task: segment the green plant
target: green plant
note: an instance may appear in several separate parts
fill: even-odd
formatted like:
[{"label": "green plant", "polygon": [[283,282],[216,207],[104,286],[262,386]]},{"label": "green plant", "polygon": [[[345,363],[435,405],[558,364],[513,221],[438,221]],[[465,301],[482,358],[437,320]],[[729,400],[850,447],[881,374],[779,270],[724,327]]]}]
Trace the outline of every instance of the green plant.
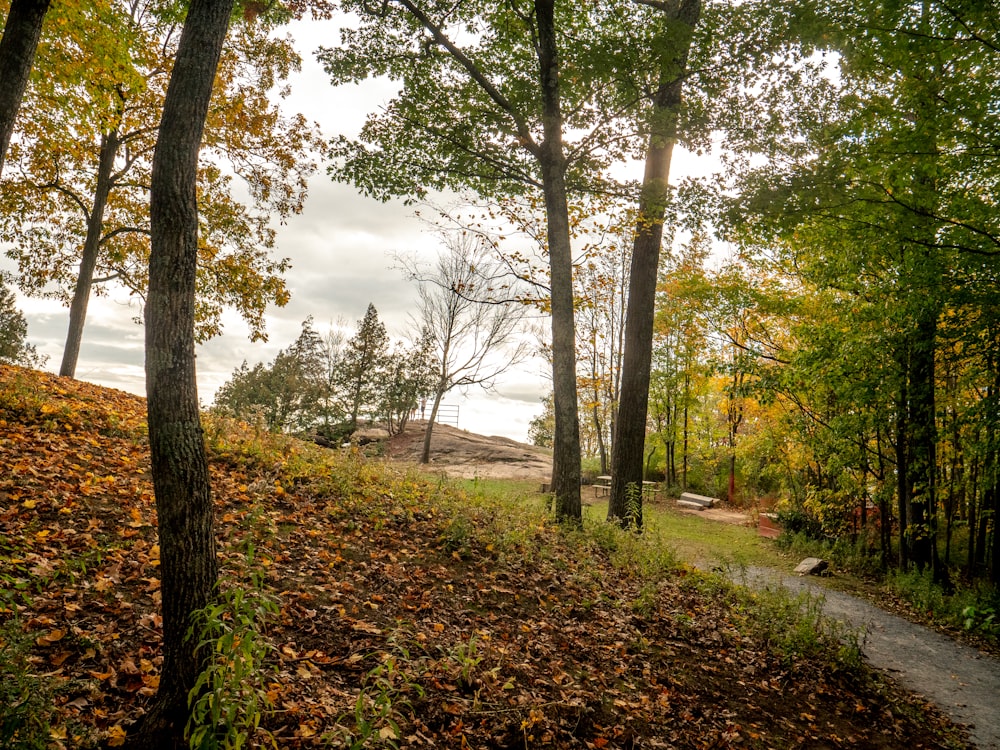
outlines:
[{"label": "green plant", "polygon": [[221,590],[217,601],[198,611],[187,637],[198,639],[199,647],[207,652],[208,662],[189,695],[190,717],[185,731],[191,748],[199,750],[239,750],[248,746],[258,731],[263,712],[271,707],[262,671],[263,661],[273,648],[261,635],[268,618],[278,613],[277,601],[263,592],[262,579],[255,573],[252,577],[252,586],[247,590],[234,586]]},{"label": "green plant", "polygon": [[990,606],[980,606],[970,605],[963,608],[961,613],[965,630],[970,631],[981,631],[990,634],[996,634],[1000,629],[1000,623],[996,618],[996,610]]},{"label": "green plant", "polygon": [[642,491],[641,486],[634,482],[630,482],[626,485],[625,492],[625,504],[626,516],[630,526],[638,526],[638,520],[641,516],[642,510]]},{"label": "green plant", "polygon": [[442,532],[440,539],[443,549],[448,552],[456,553],[463,557],[467,553],[473,530],[470,519],[463,515],[455,515],[448,522]]},{"label": "green plant", "polygon": [[18,622],[12,620],[4,624],[0,631],[0,673],[3,677],[0,681],[0,747],[10,750],[35,750],[49,747],[49,717],[51,713],[53,688],[51,681],[34,673],[29,658],[31,638],[23,633]]},{"label": "green plant", "polygon": [[860,639],[857,632],[823,615],[824,597],[806,591],[793,596],[785,589],[734,587],[733,591],[737,601],[736,610],[740,615],[738,628],[764,642],[789,665],[798,657],[813,658],[828,658],[833,654],[835,667],[857,670],[862,664]]},{"label": "green plant", "polygon": [[658,605],[658,591],[655,585],[649,582],[643,584],[637,596],[632,603],[632,610],[638,615],[644,618],[651,618],[656,614]]},{"label": "green plant", "polygon": [[466,642],[458,643],[452,650],[450,655],[459,667],[458,682],[465,689],[473,689],[475,681],[474,677],[475,671],[482,660],[482,656],[478,652],[478,647],[475,634]]},{"label": "green plant", "polygon": [[914,570],[907,571],[893,571],[888,577],[887,581],[891,589],[893,590],[919,612],[925,615],[943,614],[946,610],[946,598],[941,587],[934,583],[932,573]]},{"label": "green plant", "polygon": [[[397,741],[402,735],[398,720],[404,710],[413,710],[409,697],[413,693],[418,697],[423,696],[423,689],[411,680],[407,674],[399,668],[399,663],[396,654],[384,654],[382,661],[366,674],[352,711],[353,731],[344,725],[347,715],[340,717],[337,730],[350,750],[361,750],[371,741],[378,747],[398,748]],[[403,658],[408,659],[407,651],[401,649]]]}]

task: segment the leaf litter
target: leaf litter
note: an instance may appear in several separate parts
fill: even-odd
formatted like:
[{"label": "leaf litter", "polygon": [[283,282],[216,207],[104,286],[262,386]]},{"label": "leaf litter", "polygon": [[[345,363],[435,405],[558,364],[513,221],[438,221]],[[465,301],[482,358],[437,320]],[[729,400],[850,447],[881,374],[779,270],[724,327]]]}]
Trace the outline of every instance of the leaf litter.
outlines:
[{"label": "leaf litter", "polygon": [[[220,566],[227,579],[249,582],[248,551],[281,611],[263,634],[273,647],[266,688],[274,709],[263,718],[259,747],[268,735],[278,748],[341,747],[570,748],[929,748],[966,746],[963,733],[926,702],[824,651],[792,655],[746,624],[748,604],[723,583],[678,566],[648,573],[612,562],[614,543],[562,530],[529,505],[497,504],[449,483],[399,471],[389,464],[260,433],[245,425],[209,419],[206,426],[215,501]],[[16,624],[29,638],[32,675],[53,685],[51,747],[116,746],[156,692],[161,664],[158,553],[143,400],[129,394],[19,368],[0,366],[0,624]]]}]

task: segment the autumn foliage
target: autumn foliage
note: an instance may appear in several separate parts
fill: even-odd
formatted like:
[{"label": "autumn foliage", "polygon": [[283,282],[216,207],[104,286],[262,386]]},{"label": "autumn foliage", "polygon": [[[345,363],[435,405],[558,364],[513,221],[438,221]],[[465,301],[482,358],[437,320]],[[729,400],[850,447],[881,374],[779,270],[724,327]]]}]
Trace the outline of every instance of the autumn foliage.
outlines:
[{"label": "autumn foliage", "polygon": [[[265,648],[259,674],[267,709],[253,746],[302,747],[609,748],[940,747],[946,726],[931,709],[878,686],[859,668],[833,658],[823,632],[812,632],[815,648],[791,648],[781,625],[761,626],[766,601],[671,563],[668,555],[638,555],[644,541],[601,524],[588,532],[562,531],[528,500],[504,503],[348,453],[332,452],[235,423],[209,421],[206,430],[216,505],[220,565],[227,590],[251,590],[255,574],[278,608],[259,630]],[[161,661],[156,534],[143,401],[136,396],[14,367],[0,367],[0,652],[5,686],[29,683],[48,700],[38,715],[47,747],[117,746],[157,689]]]}]

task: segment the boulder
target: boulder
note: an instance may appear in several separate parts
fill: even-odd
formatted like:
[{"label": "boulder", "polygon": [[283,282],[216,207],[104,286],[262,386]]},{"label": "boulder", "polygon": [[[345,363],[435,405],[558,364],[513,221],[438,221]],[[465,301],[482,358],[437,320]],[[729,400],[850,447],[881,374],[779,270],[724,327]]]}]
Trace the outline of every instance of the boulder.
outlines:
[{"label": "boulder", "polygon": [[389,439],[390,435],[388,431],[382,428],[364,428],[356,431],[351,435],[351,443],[360,446],[366,445],[372,443],[384,441]]},{"label": "boulder", "polygon": [[795,572],[801,576],[810,575],[822,575],[828,568],[828,562],[819,558],[810,557],[801,561],[795,569]]}]

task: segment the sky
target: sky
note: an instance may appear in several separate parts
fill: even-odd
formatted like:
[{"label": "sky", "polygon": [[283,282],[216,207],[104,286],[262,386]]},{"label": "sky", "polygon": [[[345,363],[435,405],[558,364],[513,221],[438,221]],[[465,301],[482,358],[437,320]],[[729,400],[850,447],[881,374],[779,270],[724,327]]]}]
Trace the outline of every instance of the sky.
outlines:
[{"label": "sky", "polygon": [[[402,338],[409,329],[418,290],[395,266],[394,256],[407,253],[431,260],[442,243],[432,230],[401,202],[382,203],[359,195],[353,187],[332,182],[322,166],[310,182],[304,211],[277,228],[276,256],[290,258],[292,267],[285,276],[292,300],[283,308],[270,308],[267,315],[268,342],[250,342],[244,322],[234,313],[226,313],[223,334],[200,346],[197,352],[199,396],[204,405],[210,405],[216,391],[245,359],[251,364],[269,361],[298,337],[303,320],[312,315],[318,331],[345,319],[352,332],[372,302],[392,338]],[[366,114],[388,101],[395,90],[392,84],[379,80],[333,88],[313,54],[320,45],[334,46],[339,40],[337,22],[297,22],[288,28],[303,59],[302,70],[290,79],[292,93],[283,105],[287,114],[298,112],[319,123],[325,137],[358,132]],[[143,329],[133,321],[142,311],[124,292],[114,292],[107,298],[91,298],[76,376],[80,379],[145,396],[143,364]],[[530,420],[541,413],[541,399],[550,389],[549,365],[537,356],[504,374],[491,393],[475,387],[466,393],[450,392],[443,402],[458,407],[458,427],[481,434],[499,435],[526,442]],[[28,341],[49,358],[45,370],[58,371],[68,323],[68,309],[54,301],[18,297],[18,306],[28,320]],[[690,173],[696,165],[691,155],[676,153],[674,173]],[[0,270],[14,270],[13,262],[0,256]],[[642,177],[640,165],[634,178]]]}]

